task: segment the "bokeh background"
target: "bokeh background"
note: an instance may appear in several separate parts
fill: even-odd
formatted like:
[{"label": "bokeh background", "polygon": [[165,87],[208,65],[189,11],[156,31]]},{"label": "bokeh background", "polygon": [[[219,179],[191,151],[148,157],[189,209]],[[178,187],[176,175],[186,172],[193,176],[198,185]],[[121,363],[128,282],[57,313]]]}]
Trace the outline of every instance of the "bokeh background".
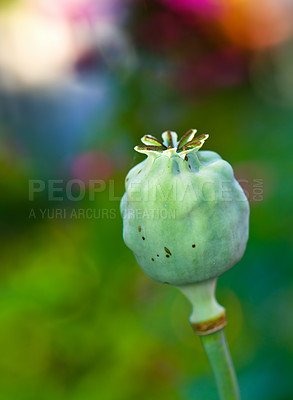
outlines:
[{"label": "bokeh background", "polygon": [[[192,127],[211,135],[204,148],[216,151],[232,164],[236,175],[244,188],[251,204],[250,237],[245,255],[239,264],[219,279],[217,294],[219,302],[226,307],[229,321],[226,331],[244,400],[293,400],[293,229],[292,197],[293,93],[293,0],[0,0],[0,185],[1,201],[0,302],[0,400],[216,400],[216,390],[207,360],[198,337],[193,334],[188,322],[190,306],[177,289],[157,284],[144,275],[123,242],[119,203],[124,190],[124,178],[129,168],[144,158],[132,150],[146,132],[158,136],[166,129],[176,130],[180,136]],[[89,180],[98,180],[100,184],[93,200],[89,195]],[[29,193],[30,184],[39,191]],[[73,178],[78,183],[67,188]]]}]

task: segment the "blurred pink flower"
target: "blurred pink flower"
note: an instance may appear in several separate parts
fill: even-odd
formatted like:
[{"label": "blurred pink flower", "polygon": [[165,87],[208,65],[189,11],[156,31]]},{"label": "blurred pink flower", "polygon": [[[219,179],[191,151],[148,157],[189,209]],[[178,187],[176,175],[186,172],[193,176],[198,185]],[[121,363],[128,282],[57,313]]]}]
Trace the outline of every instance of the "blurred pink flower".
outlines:
[{"label": "blurred pink flower", "polygon": [[48,15],[58,17],[63,16],[68,20],[91,19],[97,19],[101,22],[120,19],[122,14],[121,11],[124,1],[118,0],[58,0],[58,2],[52,2],[52,0],[34,0],[37,7]]},{"label": "blurred pink flower", "polygon": [[77,156],[73,163],[72,168],[72,176],[74,179],[78,179],[82,181],[88,186],[90,180],[108,180],[113,173],[114,169],[114,165],[110,157],[105,153],[99,150],[94,150],[81,154]]}]

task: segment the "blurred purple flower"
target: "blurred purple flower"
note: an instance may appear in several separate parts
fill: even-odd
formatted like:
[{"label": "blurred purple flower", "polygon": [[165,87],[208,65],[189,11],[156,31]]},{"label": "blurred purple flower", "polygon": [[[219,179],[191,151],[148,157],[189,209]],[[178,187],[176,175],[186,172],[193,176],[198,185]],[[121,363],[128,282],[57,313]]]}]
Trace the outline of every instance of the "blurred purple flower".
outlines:
[{"label": "blurred purple flower", "polygon": [[224,48],[203,56],[198,59],[191,59],[187,60],[183,68],[178,71],[179,76],[178,78],[181,85],[182,89],[190,91],[234,85],[243,82],[247,75],[247,61],[244,53],[232,47]]},{"label": "blurred purple flower", "polygon": [[161,0],[166,4],[172,8],[179,11],[188,12],[193,12],[200,15],[208,17],[218,17],[222,13],[223,9],[223,2],[219,1],[211,0]]}]

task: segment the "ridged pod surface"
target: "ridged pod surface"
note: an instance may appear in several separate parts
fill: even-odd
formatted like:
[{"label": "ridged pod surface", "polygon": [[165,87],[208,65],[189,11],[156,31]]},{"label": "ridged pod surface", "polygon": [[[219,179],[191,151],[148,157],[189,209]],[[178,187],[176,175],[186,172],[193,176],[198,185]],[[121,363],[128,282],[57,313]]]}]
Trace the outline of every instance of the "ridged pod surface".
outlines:
[{"label": "ridged pod surface", "polygon": [[121,211],[123,219],[123,237],[126,244],[133,252],[138,263],[145,272],[154,280],[176,286],[187,285],[212,279],[222,274],[240,260],[245,250],[248,237],[249,213],[248,201],[242,189],[234,177],[232,166],[213,151],[198,151],[209,135],[195,136],[195,129],[185,134],[178,143],[176,132],[168,131],[164,133],[162,142],[151,136],[147,135],[141,139],[145,145],[135,147],[137,151],[147,154],[147,159],[137,165],[129,171],[125,181],[126,191],[121,201]]}]

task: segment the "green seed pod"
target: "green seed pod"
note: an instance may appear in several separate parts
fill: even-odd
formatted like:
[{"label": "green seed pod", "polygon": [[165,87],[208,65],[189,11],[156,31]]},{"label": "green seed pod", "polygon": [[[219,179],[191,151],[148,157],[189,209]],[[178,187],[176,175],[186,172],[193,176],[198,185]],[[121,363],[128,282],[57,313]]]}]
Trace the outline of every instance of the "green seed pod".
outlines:
[{"label": "green seed pod", "polygon": [[195,136],[196,130],[189,130],[178,143],[176,132],[167,131],[162,134],[163,142],[148,134],[141,139],[144,145],[135,147],[136,151],[146,154],[148,158],[131,169],[126,178],[126,191],[121,201],[121,211],[123,219],[123,235],[125,243],[133,252],[138,263],[147,274],[156,281],[177,286],[190,301],[192,305],[191,323],[196,333],[202,336],[202,341],[214,372],[221,400],[239,400],[239,391],[235,374],[225,338],[223,328],[226,323],[225,309],[216,302],[215,293],[217,277],[237,263],[243,255],[248,238],[249,204],[243,191],[234,177],[232,167],[216,153],[211,151],[199,151],[209,135]]},{"label": "green seed pod", "polygon": [[245,250],[248,234],[249,205],[244,192],[234,177],[232,167],[216,153],[211,151],[198,151],[209,136],[204,135],[194,138],[196,131],[191,129],[178,143],[176,133],[169,131],[163,133],[163,143],[148,134],[142,138],[143,146],[134,147],[139,152],[147,154],[148,158],[131,169],[126,178],[126,191],[121,202],[121,210],[123,218],[123,235],[125,243],[133,252],[138,263],[149,276],[157,281],[177,286],[187,285],[212,279],[222,274],[240,260]]}]

